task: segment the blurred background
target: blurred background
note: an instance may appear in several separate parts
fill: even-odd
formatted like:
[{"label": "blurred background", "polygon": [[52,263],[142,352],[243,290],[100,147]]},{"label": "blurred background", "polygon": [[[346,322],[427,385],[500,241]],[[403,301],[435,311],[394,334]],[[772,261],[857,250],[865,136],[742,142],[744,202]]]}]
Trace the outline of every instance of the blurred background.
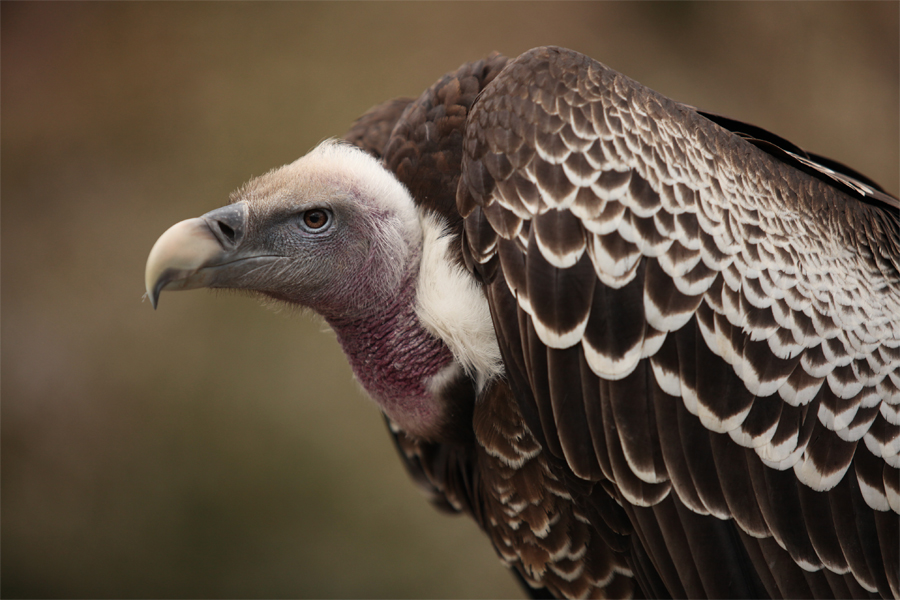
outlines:
[{"label": "blurred background", "polygon": [[513,56],[544,43],[572,47],[675,99],[763,126],[807,149],[851,165],[898,194],[899,24],[898,3],[20,3],[0,3],[2,143],[2,516],[2,597],[514,597],[521,593],[471,521],[437,514],[420,496],[401,468],[378,413],[354,383],[332,335],[314,318],[264,310],[246,296],[200,292],[163,295],[158,312],[142,299],[144,261],[153,242],[169,225],[225,204],[230,191],[253,176],[297,158],[325,137],[341,135],[368,107],[396,95],[417,95],[444,73],[494,50]]}]

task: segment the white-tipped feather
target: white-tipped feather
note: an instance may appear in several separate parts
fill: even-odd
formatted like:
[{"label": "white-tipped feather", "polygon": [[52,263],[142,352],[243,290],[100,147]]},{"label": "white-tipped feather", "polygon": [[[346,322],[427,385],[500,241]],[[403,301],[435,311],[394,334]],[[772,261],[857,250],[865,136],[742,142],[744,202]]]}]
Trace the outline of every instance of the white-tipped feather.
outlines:
[{"label": "white-tipped feather", "polygon": [[795,342],[791,334],[789,340],[780,335],[775,334],[771,335],[766,338],[768,345],[774,356],[781,359],[788,359],[793,358],[806,349],[804,346]]},{"label": "white-tipped feather", "polygon": [[849,466],[849,463],[842,468],[827,474],[820,471],[819,467],[816,463],[809,455],[804,453],[801,459],[794,464],[793,469],[799,481],[805,484],[814,490],[820,492],[827,491],[835,487],[841,480],[844,476]]},{"label": "white-tipped feather", "polygon": [[647,358],[655,355],[660,350],[666,339],[668,333],[648,329],[644,334],[641,354],[641,358]]},{"label": "white-tipped feather", "polygon": [[726,433],[736,429],[741,425],[746,418],[751,408],[752,404],[748,405],[745,409],[736,414],[732,415],[725,419],[720,419],[716,413],[701,402],[697,402],[697,413],[702,424],[711,431],[719,433]]},{"label": "white-tipped feather", "polygon": [[888,404],[887,402],[882,402],[879,408],[880,413],[889,424],[897,426],[900,425],[900,406]]},{"label": "white-tipped feather", "polygon": [[683,276],[694,268],[701,261],[701,254],[697,251],[688,251],[688,257],[674,257],[668,252],[661,254],[658,258],[658,262],[660,266],[666,274],[673,278]]},{"label": "white-tipped feather", "polygon": [[819,379],[813,384],[803,388],[797,389],[791,382],[789,377],[782,386],[778,390],[779,396],[788,404],[795,407],[807,404],[815,397],[821,387],[824,383],[824,379]]},{"label": "white-tipped feather", "polygon": [[[799,458],[798,448],[797,444],[798,440],[798,432],[794,431],[788,438],[777,444],[770,443],[762,446],[756,447],[756,451],[760,458],[768,464],[779,464],[785,461],[791,462],[785,466],[779,467],[772,467],[782,469],[792,466],[795,460],[790,459],[791,455],[796,453]],[[801,452],[803,448],[799,448]]]},{"label": "white-tipped feather", "polygon": [[582,320],[569,330],[560,332],[542,322],[537,316],[533,316],[533,324],[537,335],[543,344],[550,348],[561,349],[569,348],[581,342],[588,322],[589,314],[588,312]]},{"label": "white-tipped feather", "polygon": [[756,448],[756,452],[760,457],[762,462],[767,466],[776,470],[783,471],[793,467],[800,459],[805,449],[805,445],[798,447],[788,454],[782,459],[778,460],[774,460],[763,457],[760,451],[763,447]]},{"label": "white-tipped feather", "polygon": [[681,382],[679,372],[674,372],[663,367],[657,360],[651,359],[651,367],[655,378],[662,391],[669,395],[677,398],[681,396]]},{"label": "white-tipped feather", "polygon": [[872,508],[879,511],[887,511],[891,509],[888,497],[883,489],[876,488],[870,485],[862,478],[857,475],[857,480],[859,484],[860,491],[867,504]]},{"label": "white-tipped feather", "polygon": [[844,429],[849,425],[856,415],[860,406],[860,403],[855,403],[846,410],[835,414],[825,403],[820,403],[817,415],[820,422],[832,431],[840,431]]},{"label": "white-tipped feather", "polygon": [[885,490],[888,503],[892,511],[896,513],[900,513],[900,494],[897,489],[893,488],[889,485],[885,485]]},{"label": "white-tipped feather", "polygon": [[[747,433],[740,427],[732,430],[728,432],[733,441],[746,448],[758,448],[770,442],[777,430],[779,422],[775,421],[769,428],[760,434],[754,436]],[[758,401],[767,401],[765,400],[755,400]]]},{"label": "white-tipped feather", "polygon": [[585,359],[593,372],[600,377],[610,380],[619,380],[631,374],[637,366],[641,358],[642,343],[640,341],[623,353],[620,358],[614,358],[606,355],[594,349],[587,339],[580,339]]},{"label": "white-tipped feather", "polygon": [[677,330],[684,326],[695,314],[692,310],[679,313],[670,311],[666,312],[654,302],[652,296],[644,289],[643,300],[647,324],[662,332],[668,332]]},{"label": "white-tipped feather", "polygon": [[543,257],[547,260],[548,263],[554,267],[561,269],[569,268],[578,262],[583,254],[585,249],[585,245],[581,244],[575,249],[562,254],[557,254],[553,249],[546,245],[540,235],[536,235],[535,239]]}]

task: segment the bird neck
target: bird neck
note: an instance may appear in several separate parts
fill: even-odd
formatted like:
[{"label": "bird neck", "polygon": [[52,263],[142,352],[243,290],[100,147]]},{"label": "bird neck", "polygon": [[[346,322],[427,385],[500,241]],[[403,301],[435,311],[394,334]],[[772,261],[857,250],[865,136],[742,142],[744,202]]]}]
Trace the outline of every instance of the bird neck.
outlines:
[{"label": "bird neck", "polygon": [[434,386],[442,380],[442,375],[456,368],[452,353],[444,343],[425,329],[417,317],[415,309],[416,273],[410,273],[404,280],[398,293],[383,305],[378,311],[363,318],[325,318],[336,334],[357,379],[390,418],[408,433],[426,438],[441,428],[446,413]]}]

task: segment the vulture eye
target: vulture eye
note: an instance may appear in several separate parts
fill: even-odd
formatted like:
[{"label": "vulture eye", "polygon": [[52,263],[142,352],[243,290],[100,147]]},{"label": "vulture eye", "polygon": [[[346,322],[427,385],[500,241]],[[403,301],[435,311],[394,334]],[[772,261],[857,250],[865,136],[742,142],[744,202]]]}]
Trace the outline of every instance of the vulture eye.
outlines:
[{"label": "vulture eye", "polygon": [[305,231],[313,233],[320,232],[328,228],[332,220],[330,212],[323,209],[312,209],[302,213],[301,218],[301,226]]}]

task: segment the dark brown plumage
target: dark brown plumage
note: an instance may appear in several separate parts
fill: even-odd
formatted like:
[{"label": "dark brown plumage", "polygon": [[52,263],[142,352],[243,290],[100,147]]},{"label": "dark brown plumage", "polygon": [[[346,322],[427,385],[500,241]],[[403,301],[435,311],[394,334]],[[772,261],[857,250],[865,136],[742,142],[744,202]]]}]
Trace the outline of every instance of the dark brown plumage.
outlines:
[{"label": "dark brown plumage", "polygon": [[[423,219],[437,218],[453,241],[443,257],[433,258],[426,234],[421,270],[440,264],[465,265],[489,305],[495,340],[454,342],[454,327],[429,320],[416,304],[420,327],[451,348],[458,365],[425,385],[443,410],[438,425],[410,433],[387,417],[397,448],[414,480],[440,509],[468,513],[484,529],[500,556],[534,593],[571,597],[857,597],[900,596],[900,217],[895,200],[859,173],[804,151],[758,128],[674,102],[577,53],[553,47],[535,49],[511,61],[496,54],[446,75],[416,100],[400,99],[377,106],[357,122],[345,138],[374,156],[405,186]],[[494,341],[502,356],[502,372],[472,365]],[[163,267],[147,265],[155,289]],[[411,295],[425,304],[422,278]]]},{"label": "dark brown plumage", "polygon": [[[760,464],[760,458],[725,434],[711,432],[679,402],[658,388],[647,359],[625,379],[604,382],[587,367],[580,349],[556,350],[543,345],[519,303],[510,297],[509,279],[520,297],[530,298],[535,316],[551,329],[564,331],[591,314],[583,336],[600,352],[614,358],[660,334],[643,320],[644,289],[663,312],[696,315],[663,342],[653,361],[695,388],[699,401],[721,419],[745,413],[742,425],[748,436],[759,436],[775,428],[772,444],[797,436],[796,447],[813,439],[808,455],[833,471],[873,462],[874,456],[855,442],[845,442],[814,418],[818,403],[855,404],[837,399],[827,386],[805,407],[792,407],[777,397],[756,398],[731,368],[702,341],[699,320],[710,330],[723,329],[738,351],[759,365],[763,380],[807,379],[810,375],[797,369],[801,353],[784,360],[774,356],[764,342],[753,341],[722,317],[722,295],[734,294],[721,276],[700,260],[682,276],[689,283],[702,282],[710,301],[672,289],[669,276],[656,259],[635,260],[633,281],[617,289],[594,284],[594,272],[586,253],[553,282],[542,273],[554,271],[537,248],[563,256],[588,243],[581,221],[569,211],[551,210],[532,218],[530,232],[517,213],[538,197],[534,183],[560,197],[573,192],[563,167],[535,159],[535,146],[542,145],[551,158],[579,145],[564,143],[593,121],[597,105],[563,102],[566,93],[576,97],[590,68],[627,102],[645,90],[585,58],[564,51],[542,50],[520,59],[478,102],[483,111],[468,126],[466,180],[459,187],[460,206],[467,220],[467,255],[485,279],[501,339],[509,341],[504,351],[511,378],[518,377],[519,400],[526,402],[530,428],[543,434],[548,463],[591,479],[609,479],[628,489],[630,498],[669,508],[625,508],[609,503],[622,531],[634,531],[672,595],[779,595],[857,594],[865,592],[853,578],[825,574],[813,543],[842,571],[848,568],[836,530],[869,545],[874,570],[861,561],[855,571],[884,596],[897,595],[896,513],[865,511],[883,527],[859,524],[877,535],[861,538],[853,527],[829,524],[834,497],[841,493],[861,500],[858,485],[846,476],[837,490],[816,493],[797,481],[792,471],[775,471]],[[616,207],[597,210],[602,201],[594,195],[574,202],[611,219],[629,218],[644,241],[660,242],[669,231],[684,231],[713,256],[721,258],[717,244],[690,213],[665,214],[659,194],[637,172],[606,171],[598,179],[602,190],[626,190],[640,209],[661,214],[655,219]],[[651,134],[656,130],[650,110],[669,110],[684,118],[699,136],[718,136],[711,142],[723,149],[740,144],[693,112],[655,95],[649,95],[644,124]],[[631,134],[620,122],[635,115],[628,110],[599,122],[623,137],[585,144],[585,153],[621,155]],[[740,148],[742,169],[779,173],[787,181],[804,179],[754,151]],[[756,308],[740,295],[730,302],[745,306],[749,327],[778,328],[770,308]],[[615,261],[642,254],[613,231],[600,237]],[[871,215],[887,229],[879,244],[896,255],[896,216],[872,211]],[[666,259],[680,265],[698,256],[676,240]],[[651,148],[637,158],[665,170],[664,150]],[[575,172],[594,172],[581,153],[573,152],[565,163]],[[653,485],[635,476],[629,461],[662,481]],[[814,573],[785,565],[790,555],[818,568]],[[702,547],[707,536],[719,537],[724,543],[692,551],[691,534]],[[805,180],[821,197],[835,197],[834,188]],[[522,181],[518,169],[532,163],[534,181]],[[701,519],[685,507],[733,520]],[[776,534],[788,548],[756,541]],[[574,593],[576,586],[556,582],[552,591]],[[876,486],[878,467],[861,468]],[[696,196],[679,183],[669,193]],[[883,464],[884,479],[896,478],[897,470]],[[871,406],[861,420],[875,420],[878,406]],[[418,102],[431,105],[436,94],[430,90]],[[620,539],[612,545],[626,554],[630,544]],[[502,198],[505,210],[488,199],[493,192]],[[775,559],[780,566],[773,575],[766,560]],[[402,126],[394,135],[413,143]],[[659,596],[665,591],[650,585],[646,593]],[[451,166],[440,176],[447,182],[455,172]],[[746,239],[758,241],[751,222]],[[572,398],[583,397],[582,407],[572,406]],[[671,550],[672,544],[683,548],[681,557]],[[679,168],[679,148],[671,148]],[[416,453],[406,441],[406,456]],[[735,120],[718,121],[747,128]],[[467,64],[456,77],[467,77]],[[495,252],[482,251],[496,242]],[[886,577],[894,577],[893,592]],[[620,490],[611,495],[622,502]]]}]

